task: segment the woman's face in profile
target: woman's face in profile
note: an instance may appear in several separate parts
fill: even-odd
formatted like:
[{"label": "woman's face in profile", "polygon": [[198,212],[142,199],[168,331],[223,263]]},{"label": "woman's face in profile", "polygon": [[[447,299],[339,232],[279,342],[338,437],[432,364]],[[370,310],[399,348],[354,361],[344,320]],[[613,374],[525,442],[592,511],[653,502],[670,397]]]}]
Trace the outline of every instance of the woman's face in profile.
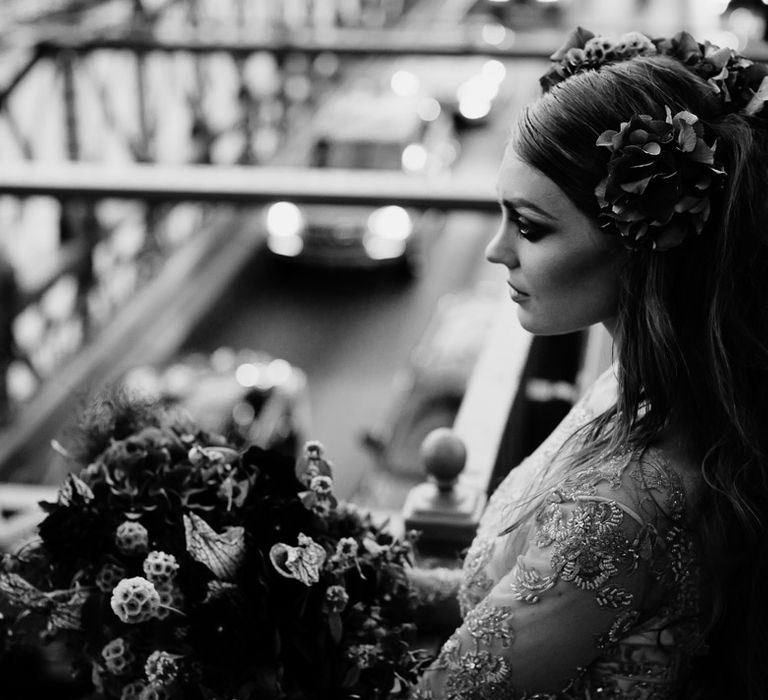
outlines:
[{"label": "woman's face in profile", "polygon": [[519,159],[510,147],[505,155],[498,177],[498,189],[503,215],[501,226],[487,248],[486,255],[489,261],[502,264],[508,269],[508,282],[512,298],[518,305],[518,315],[521,325],[531,333],[545,335],[560,334],[585,328],[596,323],[605,323],[610,330],[617,313],[621,267],[628,252],[617,239],[600,231],[595,221],[583,214],[551,179]]}]

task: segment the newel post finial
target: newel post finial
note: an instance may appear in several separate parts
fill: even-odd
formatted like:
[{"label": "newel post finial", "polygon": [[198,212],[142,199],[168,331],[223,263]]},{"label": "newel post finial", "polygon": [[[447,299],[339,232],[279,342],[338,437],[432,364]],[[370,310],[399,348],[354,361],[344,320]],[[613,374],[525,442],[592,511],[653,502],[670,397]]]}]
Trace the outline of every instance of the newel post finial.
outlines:
[{"label": "newel post finial", "polygon": [[441,427],[430,432],[423,440],[420,451],[420,457],[428,476],[428,480],[412,488],[405,500],[403,511],[406,528],[421,531],[420,545],[456,547],[468,545],[474,536],[485,502],[485,495],[461,482],[460,477],[467,460],[467,449],[462,439],[450,428]]}]

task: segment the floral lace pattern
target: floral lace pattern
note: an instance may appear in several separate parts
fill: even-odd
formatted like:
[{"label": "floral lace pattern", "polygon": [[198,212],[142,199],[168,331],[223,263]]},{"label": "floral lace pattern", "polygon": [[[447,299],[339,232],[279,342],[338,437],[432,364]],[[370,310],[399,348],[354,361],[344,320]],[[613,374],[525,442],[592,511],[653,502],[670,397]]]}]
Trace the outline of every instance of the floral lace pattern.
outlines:
[{"label": "floral lace pattern", "polygon": [[459,603],[462,614],[465,615],[486,596],[493,586],[494,581],[485,570],[492,557],[495,544],[494,539],[485,539],[477,538],[470,549],[465,559],[464,566],[464,579],[460,585],[458,596]]},{"label": "floral lace pattern", "polygon": [[[460,595],[465,622],[448,641],[413,697],[482,700],[558,700],[615,699],[662,700],[674,698],[692,653],[701,640],[698,591],[700,586],[695,541],[685,525],[686,494],[682,479],[661,452],[649,450],[644,454],[626,453],[599,460],[567,472],[533,513],[518,550],[503,527],[508,523],[504,499],[521,492],[514,469],[490,501],[480,532],[466,557]],[[559,658],[541,660],[553,637],[535,638],[543,619],[546,634],[571,635],[583,656],[583,663],[571,666],[559,692],[528,694],[525,689],[536,690],[536,680],[517,681],[532,667],[558,666]],[[526,480],[531,478],[532,468],[545,469],[569,434],[590,416],[584,406],[577,406],[557,431],[524,463]],[[554,610],[551,626],[547,628],[548,610]],[[524,613],[538,610],[536,619]],[[540,677],[551,686],[551,678]]]}]

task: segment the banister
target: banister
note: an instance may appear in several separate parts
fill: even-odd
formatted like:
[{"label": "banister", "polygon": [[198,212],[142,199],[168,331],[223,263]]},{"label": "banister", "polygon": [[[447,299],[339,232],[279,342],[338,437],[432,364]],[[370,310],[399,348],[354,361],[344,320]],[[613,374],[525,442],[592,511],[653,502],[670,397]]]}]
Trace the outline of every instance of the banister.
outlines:
[{"label": "banister", "polygon": [[[503,303],[472,373],[451,433],[431,433],[425,438],[424,449],[429,450],[425,466],[431,478],[428,482],[416,486],[409,492],[401,512],[406,528],[420,530],[422,534],[421,547],[425,550],[432,548],[445,553],[446,548],[466,546],[471,541],[483,510],[512,403],[519,389],[531,341],[531,335],[521,327],[510,304]],[[455,456],[460,450],[457,444],[463,447],[466,458],[462,463],[463,469],[456,469]],[[443,472],[455,479],[448,488],[445,484],[441,487],[438,476]]]},{"label": "banister", "polygon": [[261,204],[285,199],[299,203],[379,206],[395,202],[407,207],[498,212],[494,181],[456,178],[427,180],[415,175],[366,170],[288,168],[284,167],[132,164],[110,165],[78,162],[16,163],[0,172],[0,193],[18,196],[46,195],[62,199],[88,199],[115,198],[170,202],[189,200],[200,202],[229,202],[241,204]]},{"label": "banister", "polygon": [[146,31],[97,36],[81,31],[71,30],[40,41],[38,47],[44,54],[54,54],[66,50],[81,54],[102,50],[124,50],[137,53],[160,52],[172,53],[179,52],[202,54],[224,52],[237,57],[246,57],[257,52],[268,52],[281,56],[296,53],[314,55],[329,53],[351,57],[416,55],[425,56],[486,56],[515,59],[547,59],[557,46],[542,46],[540,38],[520,36],[500,45],[494,45],[474,36],[477,32],[468,27],[441,27],[440,33],[429,29],[411,29],[359,30],[350,28],[318,31],[293,31],[287,34],[246,41],[229,38],[205,38],[189,35],[178,38],[163,38]]}]

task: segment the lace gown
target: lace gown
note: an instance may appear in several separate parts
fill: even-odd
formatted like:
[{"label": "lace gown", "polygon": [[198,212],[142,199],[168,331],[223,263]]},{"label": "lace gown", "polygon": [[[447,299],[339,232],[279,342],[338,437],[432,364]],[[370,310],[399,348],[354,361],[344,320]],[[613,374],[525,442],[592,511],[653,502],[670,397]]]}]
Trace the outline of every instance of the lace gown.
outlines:
[{"label": "lace gown", "polygon": [[[576,469],[568,465],[568,446],[559,451],[569,435],[615,399],[615,380],[611,371],[602,376],[540,448],[510,473],[491,498],[465,562],[458,596],[465,622],[449,639],[414,693],[414,699],[529,700],[603,699],[666,700],[679,697],[689,661],[701,643],[702,633],[698,602],[699,581],[694,538],[686,526],[686,515],[700,485],[695,475],[669,460],[659,448],[604,459]],[[522,515],[524,524],[510,533],[500,534]],[[539,492],[537,500],[525,499],[531,490]]]}]

